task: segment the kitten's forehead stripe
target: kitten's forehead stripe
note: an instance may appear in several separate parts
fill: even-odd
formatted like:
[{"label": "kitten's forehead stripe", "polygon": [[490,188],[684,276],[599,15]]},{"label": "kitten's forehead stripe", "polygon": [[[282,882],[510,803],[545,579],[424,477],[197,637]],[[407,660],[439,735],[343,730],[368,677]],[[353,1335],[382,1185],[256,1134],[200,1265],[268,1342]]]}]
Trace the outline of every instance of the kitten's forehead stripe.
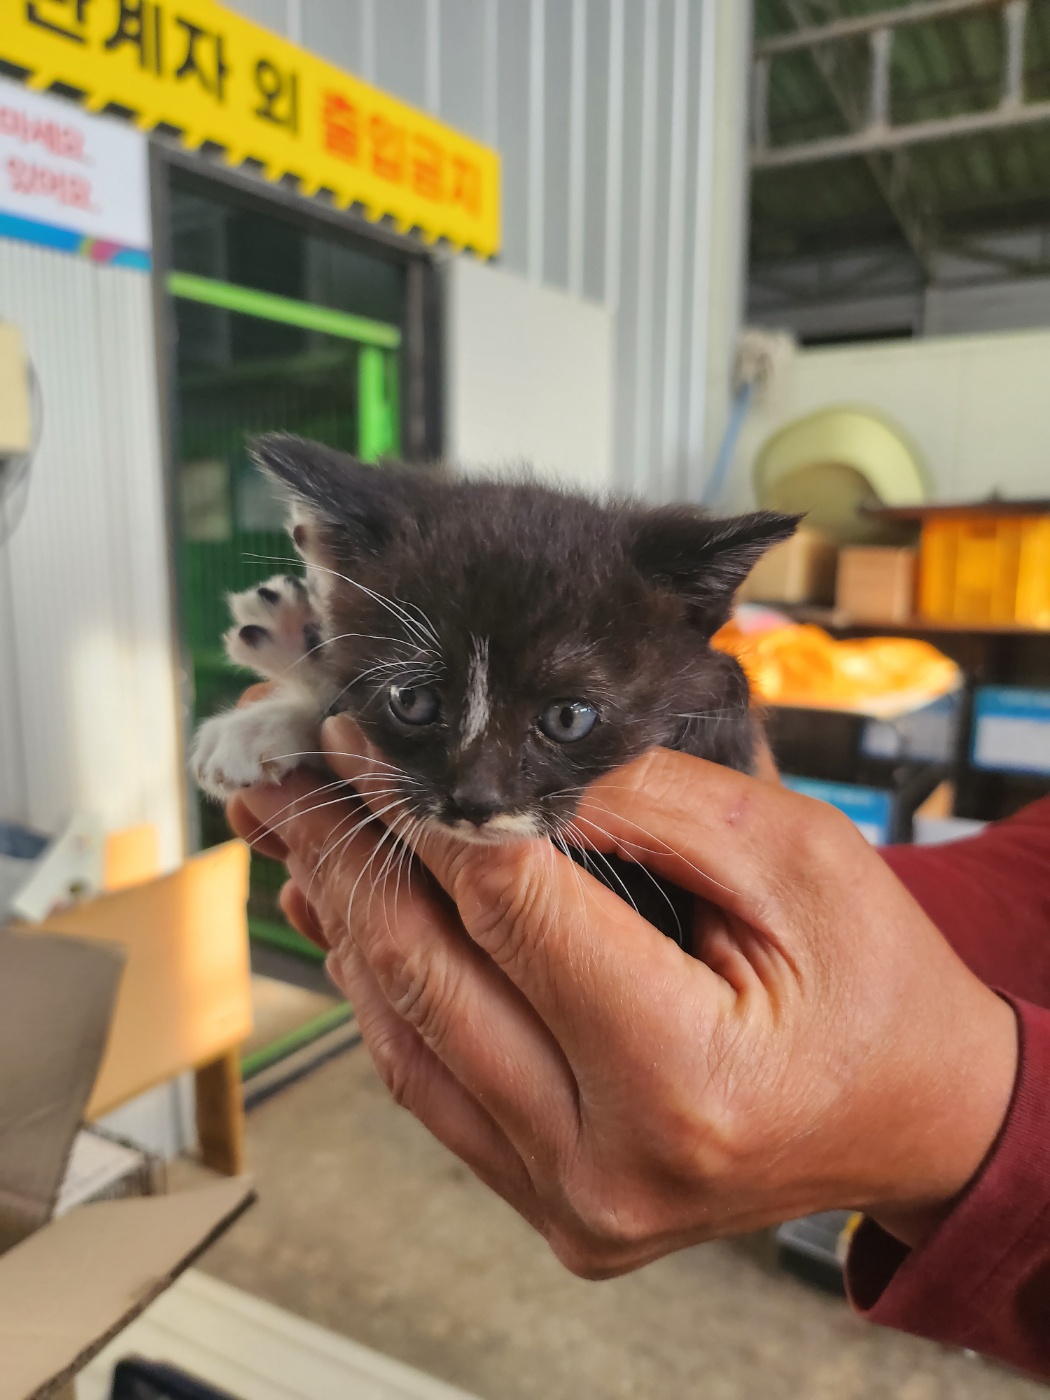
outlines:
[{"label": "kitten's forehead stripe", "polygon": [[484,733],[488,725],[490,716],[489,685],[489,642],[487,638],[475,638],[473,651],[468,663],[465,696],[460,736],[462,749],[466,749]]}]

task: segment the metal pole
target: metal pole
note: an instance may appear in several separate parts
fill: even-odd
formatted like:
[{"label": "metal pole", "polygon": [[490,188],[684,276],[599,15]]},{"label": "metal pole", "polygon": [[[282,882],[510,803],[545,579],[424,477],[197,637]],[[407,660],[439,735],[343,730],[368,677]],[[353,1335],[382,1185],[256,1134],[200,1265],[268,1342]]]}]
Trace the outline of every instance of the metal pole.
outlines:
[{"label": "metal pole", "polygon": [[754,151],[765,151],[769,146],[769,115],[768,110],[771,62],[769,58],[759,56],[754,60],[753,67],[752,138]]},{"label": "metal pole", "polygon": [[890,125],[890,89],[891,65],[894,30],[886,27],[872,31],[870,38],[871,64],[871,90],[870,97],[869,130],[874,132],[887,129]]},{"label": "metal pole", "polygon": [[531,281],[542,282],[544,269],[545,197],[545,139],[546,117],[545,94],[545,0],[530,0],[529,17],[527,164],[527,273]]},{"label": "metal pole", "polygon": [[585,219],[587,64],[587,0],[573,0],[572,11],[570,65],[569,181],[568,204],[568,283],[570,292],[578,296],[583,295],[585,254]]},{"label": "metal pole", "polygon": [[1024,101],[1024,75],[1026,30],[1030,7],[1029,0],[1009,0],[1003,11],[1005,58],[1002,106],[1009,109],[1020,107]]}]

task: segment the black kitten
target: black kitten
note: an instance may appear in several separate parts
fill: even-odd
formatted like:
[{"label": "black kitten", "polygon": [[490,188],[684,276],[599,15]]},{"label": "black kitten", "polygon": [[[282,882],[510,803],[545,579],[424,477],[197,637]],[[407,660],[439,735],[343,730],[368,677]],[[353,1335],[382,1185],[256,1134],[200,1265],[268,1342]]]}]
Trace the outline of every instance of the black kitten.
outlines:
[{"label": "black kitten", "polygon": [[761,554],[795,530],[797,518],[765,512],[717,521],[686,505],[651,508],[627,500],[606,504],[527,481],[449,479],[404,467],[371,468],[320,445],[274,434],[255,443],[255,458],[292,496],[292,538],[306,562],[306,584],[288,574],[230,599],[236,624],[225,640],[231,658],[278,682],[273,695],[260,703],[207,720],[198,733],[193,763],[200,786],[220,798],[254,782],[279,779],[318,748],[318,728],[326,714],[348,710],[390,763],[394,827],[420,817],[477,842],[564,835],[585,785],[657,745],[676,749],[748,772],[753,764],[757,731],[746,680],[737,662],[708,644],[731,614],[735,592]]}]

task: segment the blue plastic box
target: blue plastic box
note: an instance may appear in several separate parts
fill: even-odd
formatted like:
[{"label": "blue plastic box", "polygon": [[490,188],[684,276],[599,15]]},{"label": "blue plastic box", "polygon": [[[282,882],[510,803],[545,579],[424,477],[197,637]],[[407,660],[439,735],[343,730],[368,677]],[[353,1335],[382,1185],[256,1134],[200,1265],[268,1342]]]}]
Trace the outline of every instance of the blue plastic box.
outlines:
[{"label": "blue plastic box", "polygon": [[853,821],[867,840],[873,844],[886,844],[890,840],[894,811],[894,798],[892,792],[851,784],[815,780],[792,776],[783,776],[784,785],[799,793],[825,802],[839,809]]},{"label": "blue plastic box", "polygon": [[891,720],[870,719],[864,727],[860,749],[865,757],[894,762],[951,763],[956,755],[957,731],[961,709],[962,692],[957,690],[920,708]]},{"label": "blue plastic box", "polygon": [[971,760],[973,767],[989,771],[1050,776],[1050,690],[1003,687],[980,687],[975,694]]}]

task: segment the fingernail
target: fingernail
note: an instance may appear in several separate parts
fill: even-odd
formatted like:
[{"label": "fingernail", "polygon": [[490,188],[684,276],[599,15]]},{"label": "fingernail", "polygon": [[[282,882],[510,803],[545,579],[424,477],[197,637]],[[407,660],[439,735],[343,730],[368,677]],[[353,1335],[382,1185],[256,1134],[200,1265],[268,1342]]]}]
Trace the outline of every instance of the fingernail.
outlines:
[{"label": "fingernail", "polygon": [[352,743],[360,747],[365,742],[360,730],[354,721],[347,714],[340,714],[327,718],[323,723],[321,732],[323,741],[328,748],[349,747]]},{"label": "fingernail", "polygon": [[344,713],[327,719],[322,726],[322,745],[333,755],[341,754],[348,757],[358,757],[368,762],[378,758],[378,752],[352,718]]}]

